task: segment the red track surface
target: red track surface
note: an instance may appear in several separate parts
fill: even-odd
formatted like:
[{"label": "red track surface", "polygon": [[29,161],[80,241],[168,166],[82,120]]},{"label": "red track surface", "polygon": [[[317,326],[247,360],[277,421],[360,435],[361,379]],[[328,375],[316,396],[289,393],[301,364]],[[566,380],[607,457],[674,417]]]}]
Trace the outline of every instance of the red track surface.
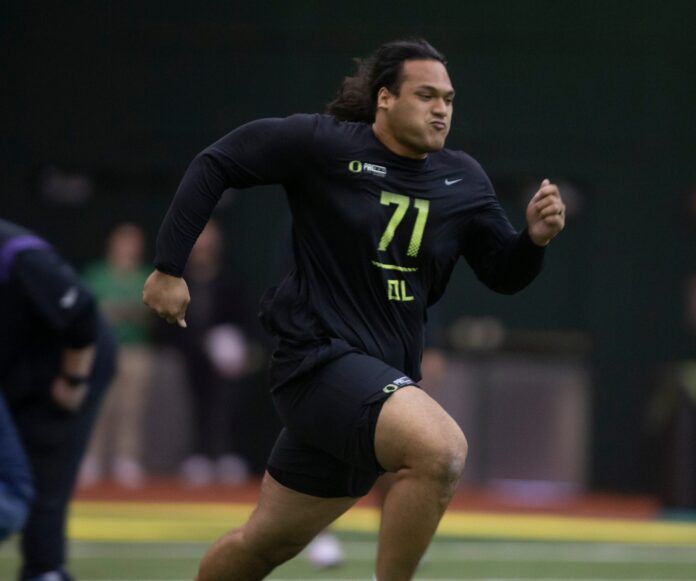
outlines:
[{"label": "red track surface", "polygon": [[[545,500],[537,499],[532,502],[506,495],[480,489],[460,488],[449,508],[468,511],[556,514],[637,519],[650,519],[658,516],[660,508],[658,501],[649,497],[606,494],[585,494]],[[241,486],[225,486],[217,485],[201,488],[186,487],[174,478],[152,478],[145,487],[133,490],[123,488],[111,483],[106,483],[91,487],[78,489],[75,499],[91,501],[160,502],[200,502],[253,503],[258,499],[259,481]],[[371,494],[360,501],[360,506],[377,506],[378,496]]]}]

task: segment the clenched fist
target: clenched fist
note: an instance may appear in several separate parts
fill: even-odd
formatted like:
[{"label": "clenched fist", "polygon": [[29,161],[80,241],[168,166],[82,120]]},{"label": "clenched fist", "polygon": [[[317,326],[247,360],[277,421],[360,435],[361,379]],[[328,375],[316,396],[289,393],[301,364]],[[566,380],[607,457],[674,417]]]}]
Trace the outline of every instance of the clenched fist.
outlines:
[{"label": "clenched fist", "polygon": [[529,235],[532,241],[539,246],[546,246],[565,227],[565,206],[562,201],[558,187],[551,183],[548,179],[544,179],[539,189],[529,202],[526,211],[526,217]]},{"label": "clenched fist", "polygon": [[187,307],[190,302],[190,296],[187,284],[183,278],[172,276],[154,269],[146,280],[143,291],[143,302],[168,322],[172,324],[176,323],[181,327],[186,327],[185,316]]}]

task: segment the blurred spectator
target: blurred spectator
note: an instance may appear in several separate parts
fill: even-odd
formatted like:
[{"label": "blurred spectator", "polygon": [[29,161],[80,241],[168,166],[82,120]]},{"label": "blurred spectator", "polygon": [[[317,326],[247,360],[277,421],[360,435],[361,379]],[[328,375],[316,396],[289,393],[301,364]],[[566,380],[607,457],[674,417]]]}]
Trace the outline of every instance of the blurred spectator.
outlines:
[{"label": "blurred spectator", "polygon": [[176,349],[184,364],[192,407],[193,432],[192,453],[181,465],[181,474],[186,483],[193,486],[204,486],[216,481],[227,484],[241,484],[249,478],[248,456],[253,445],[255,429],[258,423],[249,410],[248,399],[253,396],[254,384],[252,375],[264,362],[263,349],[253,340],[257,309],[249,305],[241,285],[233,279],[222,265],[223,241],[220,229],[215,221],[210,221],[199,237],[191,253],[184,276],[195,299],[190,305],[187,314],[187,329],[170,326],[163,327],[164,339]]},{"label": "blurred spectator", "polygon": [[143,485],[144,473],[141,460],[143,435],[142,420],[150,387],[152,359],[148,333],[151,315],[142,302],[142,286],[149,272],[143,265],[145,238],[140,226],[130,223],[122,223],[115,227],[108,239],[105,259],[91,265],[86,269],[85,276],[107,318],[114,328],[119,346],[118,366],[114,382],[99,418],[80,475],[80,485],[93,485],[104,476],[108,466],[115,481],[120,485],[133,488]]},{"label": "blurred spectator", "polygon": [[[48,243],[27,230],[0,219],[0,385],[22,445],[28,458],[36,489],[36,495],[27,520],[22,529],[22,581],[66,581],[72,579],[65,569],[65,529],[67,509],[81,457],[100,403],[114,370],[115,346],[110,330],[98,311],[93,298],[68,264],[63,261]],[[16,454],[9,462],[23,462]],[[12,451],[3,445],[2,454]]]},{"label": "blurred spectator", "polygon": [[34,495],[33,479],[28,461],[3,395],[0,391],[0,541],[21,530],[26,522]]}]

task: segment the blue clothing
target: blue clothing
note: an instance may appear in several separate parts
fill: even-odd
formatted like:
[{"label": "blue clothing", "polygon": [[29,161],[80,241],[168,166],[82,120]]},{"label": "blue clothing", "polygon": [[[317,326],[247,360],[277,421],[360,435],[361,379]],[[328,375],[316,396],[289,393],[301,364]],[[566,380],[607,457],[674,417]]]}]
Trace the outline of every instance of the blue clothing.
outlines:
[{"label": "blue clothing", "polygon": [[[63,568],[65,561],[65,532],[67,509],[82,456],[99,407],[114,371],[116,347],[110,329],[98,311],[93,297],[78,277],[74,269],[61,258],[49,244],[28,230],[0,218],[0,389],[28,460],[34,480],[36,494],[22,531],[21,547],[23,560],[20,577],[23,581],[41,579],[42,575],[52,573],[52,579],[69,577]],[[78,349],[90,345],[97,347],[95,361],[87,382],[89,387],[85,400],[77,411],[70,412],[58,406],[51,395],[52,382],[61,371],[63,351],[67,348]],[[15,483],[11,485],[21,490],[24,485]],[[17,468],[15,461],[8,459],[11,466]]]},{"label": "blue clothing", "polygon": [[19,532],[26,522],[31,504],[35,494],[32,476],[26,455],[7,407],[4,396],[0,392],[0,540],[4,539],[11,534]]}]

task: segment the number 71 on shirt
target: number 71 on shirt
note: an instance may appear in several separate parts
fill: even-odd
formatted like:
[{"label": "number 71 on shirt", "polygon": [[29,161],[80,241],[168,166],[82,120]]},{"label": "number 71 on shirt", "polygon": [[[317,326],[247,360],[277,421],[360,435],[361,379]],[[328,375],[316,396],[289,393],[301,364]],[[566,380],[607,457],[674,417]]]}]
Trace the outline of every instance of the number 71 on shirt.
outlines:
[{"label": "number 71 on shirt", "polygon": [[[395,205],[397,206],[380,240],[378,247],[378,251],[385,251],[393,239],[397,228],[405,216],[412,199],[407,196],[386,191],[382,191],[380,201],[382,205]],[[407,256],[414,257],[418,255],[421,245],[429,211],[430,202],[424,199],[413,198],[414,206],[418,212],[407,251]]]},{"label": "number 71 on shirt", "polygon": [[[380,201],[382,205],[396,205],[396,209],[380,239],[378,250],[385,251],[394,238],[396,230],[403,219],[410,205],[411,199],[410,197],[390,192],[382,191]],[[419,254],[429,210],[429,200],[414,198],[414,206],[418,212],[407,251],[407,256],[415,257]],[[390,301],[408,302],[414,300],[414,297],[408,294],[405,280],[395,279],[388,280],[387,296]]]}]

